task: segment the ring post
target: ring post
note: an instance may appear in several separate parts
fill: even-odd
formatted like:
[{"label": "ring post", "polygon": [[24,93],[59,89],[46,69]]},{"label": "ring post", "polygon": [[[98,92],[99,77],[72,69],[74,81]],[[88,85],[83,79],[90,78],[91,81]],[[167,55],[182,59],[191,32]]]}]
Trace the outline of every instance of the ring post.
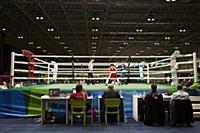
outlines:
[{"label": "ring post", "polygon": [[194,77],[194,82],[196,83],[198,78],[197,77],[197,57],[196,52],[193,52],[193,63]]},{"label": "ring post", "polygon": [[131,56],[129,56],[128,61],[128,69],[127,67],[128,71],[128,74],[127,77],[128,75],[127,80],[127,85],[130,81],[130,68]]},{"label": "ring post", "polygon": [[147,65],[147,83],[150,83],[150,79],[149,72],[149,62]]},{"label": "ring post", "polygon": [[174,52],[171,57],[171,71],[172,81],[172,85],[178,85],[178,80],[177,73],[178,65],[176,59],[180,54],[180,51],[176,51],[178,50],[174,51]]},{"label": "ring post", "polygon": [[76,81],[75,80],[75,76],[74,71],[75,70],[74,63],[74,56],[72,56],[72,82]]},{"label": "ring post", "polygon": [[11,80],[11,85],[13,88],[14,84],[14,73],[15,61],[15,53],[13,52],[11,52],[11,62],[10,75],[13,76],[13,78]]},{"label": "ring post", "polygon": [[48,62],[48,67],[47,80],[47,84],[51,83],[50,82],[50,64]]}]

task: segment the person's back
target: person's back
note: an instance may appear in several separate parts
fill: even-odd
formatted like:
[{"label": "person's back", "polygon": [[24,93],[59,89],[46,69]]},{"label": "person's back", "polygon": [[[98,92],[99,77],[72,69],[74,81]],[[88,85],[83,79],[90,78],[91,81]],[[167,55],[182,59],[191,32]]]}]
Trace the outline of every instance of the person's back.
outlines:
[{"label": "person's back", "polygon": [[[100,110],[101,114],[101,120],[105,121],[104,120],[104,116],[103,118],[105,111],[105,99],[116,99],[120,98],[120,96],[118,92],[113,90],[115,89],[114,88],[112,84],[109,84],[108,87],[108,91],[105,91],[102,96],[101,105],[100,104],[101,112]],[[108,121],[115,121],[116,117],[112,115],[108,116]],[[115,108],[109,108],[109,111],[114,111],[118,110],[114,107]],[[120,105],[119,110],[120,108],[120,115],[122,111],[121,107],[122,103],[122,102],[121,100]]]},{"label": "person's back", "polygon": [[184,100],[189,99],[189,94],[187,92],[183,91],[183,87],[179,85],[177,87],[177,91],[172,94],[170,103],[173,104],[173,101],[176,100]]},{"label": "person's back", "polygon": [[170,103],[171,109],[171,118],[172,126],[176,126],[176,123],[184,123],[189,125],[187,126],[191,126],[190,123],[193,122],[193,114],[192,105],[190,100],[189,95],[187,92],[183,91],[183,87],[180,85],[178,85],[177,88],[177,92],[174,92],[172,95]]},{"label": "person's back", "polygon": [[110,90],[103,92],[105,93],[101,96],[104,98],[120,98],[120,96],[118,92],[116,91],[114,91],[114,89],[113,85],[108,85],[108,89]]},{"label": "person's back", "polygon": [[75,89],[76,89],[76,92],[72,93],[70,97],[70,99],[86,99],[86,95],[82,90],[82,85],[77,85]]},{"label": "person's back", "polygon": [[146,95],[145,98],[145,117],[144,124],[148,125],[152,125],[154,123],[158,123],[159,125],[163,125],[164,123],[164,112],[163,99],[162,94],[159,93],[155,90],[157,90],[157,86],[154,84],[152,84],[151,87],[152,91],[151,93]]}]

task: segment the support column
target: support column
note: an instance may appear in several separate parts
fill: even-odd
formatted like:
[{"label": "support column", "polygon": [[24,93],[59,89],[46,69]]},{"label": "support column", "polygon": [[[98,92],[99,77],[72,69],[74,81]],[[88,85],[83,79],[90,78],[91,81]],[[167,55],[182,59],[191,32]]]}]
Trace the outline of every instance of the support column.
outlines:
[{"label": "support column", "polygon": [[1,32],[0,35],[0,75],[4,73],[4,65],[5,67],[4,62],[5,58],[4,57],[5,54],[4,53],[5,39],[5,33]]},{"label": "support column", "polygon": [[197,72],[197,57],[196,52],[193,52],[193,63],[194,77],[194,82],[196,83],[198,79]]}]

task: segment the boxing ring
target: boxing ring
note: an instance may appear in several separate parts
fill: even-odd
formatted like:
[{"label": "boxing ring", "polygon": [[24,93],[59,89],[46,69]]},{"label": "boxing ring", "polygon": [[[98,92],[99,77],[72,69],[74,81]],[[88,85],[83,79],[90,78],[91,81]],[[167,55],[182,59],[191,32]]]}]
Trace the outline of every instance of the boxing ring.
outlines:
[{"label": "boxing ring", "polygon": [[[52,83],[56,83],[60,82],[65,83],[73,83],[79,81],[83,82],[87,80],[95,80],[97,82],[106,83],[102,81],[104,81],[108,78],[110,73],[108,67],[112,64],[119,67],[122,63],[126,65],[126,76],[120,77],[122,71],[117,70],[118,79],[121,80],[125,79],[129,81],[134,80],[138,81],[140,80],[147,83],[158,81],[166,83],[171,81],[172,85],[177,85],[180,80],[191,79],[195,82],[197,82],[197,60],[196,53],[191,54],[181,55],[179,51],[175,51],[171,56],[69,56],[47,55],[33,55],[35,62],[20,61],[20,57],[24,57],[23,54],[12,53],[11,62],[11,71],[10,73],[13,78],[11,83],[13,87],[16,81],[25,80],[31,80],[37,82],[37,80],[43,80],[46,84]],[[93,71],[93,78],[88,78],[88,63],[90,59],[95,59]],[[34,64],[34,70],[27,70],[27,65],[31,65],[29,64]],[[34,76],[30,77],[27,73],[34,73]],[[64,60],[61,62],[57,61]],[[142,60],[143,61],[137,61]]]},{"label": "boxing ring", "polygon": [[[77,83],[82,83],[84,88],[94,97],[93,102],[94,108],[96,108],[98,113],[97,103],[98,95],[102,95],[105,90],[107,90],[107,86],[105,86],[105,82],[110,74],[108,67],[113,63],[117,69],[117,78],[121,81],[126,80],[126,84],[121,85],[115,84],[114,87],[124,98],[124,110],[126,116],[132,116],[132,95],[139,95],[148,93],[150,90],[150,83],[158,83],[158,91],[161,92],[168,90],[171,94],[175,89],[175,85],[179,82],[186,79],[190,79],[195,82],[198,80],[197,75],[197,62],[198,64],[196,53],[182,55],[179,51],[175,51],[171,56],[73,56],[51,55],[31,55],[32,59],[27,61],[27,57],[22,54],[15,53],[11,53],[11,69],[10,74],[12,78],[10,84],[14,87],[15,84],[22,81],[31,86],[27,86],[19,88],[14,88],[7,90],[0,90],[0,104],[0,113],[0,117],[14,116],[15,117],[21,117],[40,116],[41,106],[41,96],[48,93],[48,88],[60,88],[62,93],[70,93]],[[93,78],[88,78],[88,73],[92,72],[88,70],[88,64],[91,59],[95,60],[93,64],[94,66],[92,71],[93,75]],[[121,64],[125,64],[126,68],[125,71],[119,68]],[[125,76],[120,76],[125,72]],[[94,85],[90,83],[94,80]]]}]

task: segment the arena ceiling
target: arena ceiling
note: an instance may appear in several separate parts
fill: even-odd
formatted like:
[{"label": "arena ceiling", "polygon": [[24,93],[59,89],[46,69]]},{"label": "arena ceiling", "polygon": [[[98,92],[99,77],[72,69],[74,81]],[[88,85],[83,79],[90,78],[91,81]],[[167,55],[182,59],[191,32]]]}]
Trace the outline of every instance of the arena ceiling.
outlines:
[{"label": "arena ceiling", "polygon": [[36,54],[48,54],[71,55],[109,55],[107,56],[117,55],[171,55],[173,51],[177,49],[184,53],[200,52],[200,0],[0,0],[0,22],[1,32],[6,34],[6,43],[21,49],[27,49]]}]

